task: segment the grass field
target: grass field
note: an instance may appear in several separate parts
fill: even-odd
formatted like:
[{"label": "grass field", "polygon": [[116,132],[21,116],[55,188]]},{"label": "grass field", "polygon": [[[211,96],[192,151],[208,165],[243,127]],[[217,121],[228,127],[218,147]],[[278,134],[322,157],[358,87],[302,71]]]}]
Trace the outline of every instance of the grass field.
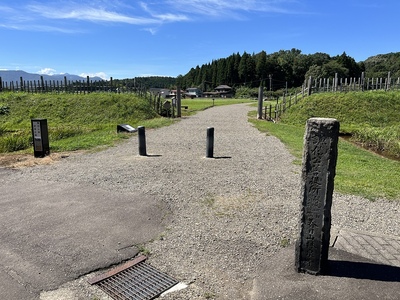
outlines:
[{"label": "grass field", "polygon": [[182,106],[188,106],[188,109],[182,109],[182,115],[190,115],[197,112],[198,111],[206,109],[210,107],[217,106],[234,104],[245,103],[252,103],[256,102],[254,100],[244,99],[217,98],[213,100],[212,98],[198,98],[194,99],[182,99]]}]

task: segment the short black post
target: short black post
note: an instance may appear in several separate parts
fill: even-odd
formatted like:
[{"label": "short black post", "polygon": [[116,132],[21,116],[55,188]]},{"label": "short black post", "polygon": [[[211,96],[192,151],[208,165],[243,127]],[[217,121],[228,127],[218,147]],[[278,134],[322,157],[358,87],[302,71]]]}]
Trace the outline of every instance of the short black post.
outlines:
[{"label": "short black post", "polygon": [[320,118],[312,118],[307,121],[306,133],[304,139],[304,145],[301,188],[301,201],[300,236],[296,244],[296,267],[298,272],[304,272],[315,275],[326,273],[327,267],[330,236],[332,196],[334,188],[334,181],[337,158],[337,151],[339,131],[339,123],[336,119]]},{"label": "short black post", "polygon": [[143,126],[138,126],[138,133],[139,151],[139,155],[142,156],[147,156],[146,149],[146,142],[145,131],[145,127]]},{"label": "short black post", "polygon": [[213,158],[214,146],[214,128],[212,127],[208,127],[207,130],[207,144],[206,157],[209,158]]}]

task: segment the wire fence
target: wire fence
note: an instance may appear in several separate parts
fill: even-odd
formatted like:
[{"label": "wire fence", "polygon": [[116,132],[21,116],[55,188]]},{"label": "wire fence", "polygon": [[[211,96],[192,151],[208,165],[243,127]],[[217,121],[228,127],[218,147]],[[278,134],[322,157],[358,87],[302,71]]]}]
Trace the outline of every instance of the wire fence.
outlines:
[{"label": "wire fence", "polygon": [[112,77],[108,80],[92,80],[87,76],[86,80],[68,80],[66,76],[61,80],[45,80],[41,75],[39,80],[25,80],[21,77],[16,81],[5,81],[0,76],[0,92],[10,91],[11,92],[43,93],[73,93],[82,94],[94,92],[113,92],[117,93],[126,92],[135,92],[135,93],[145,90],[142,86],[131,85],[127,84],[122,86],[115,84]]}]

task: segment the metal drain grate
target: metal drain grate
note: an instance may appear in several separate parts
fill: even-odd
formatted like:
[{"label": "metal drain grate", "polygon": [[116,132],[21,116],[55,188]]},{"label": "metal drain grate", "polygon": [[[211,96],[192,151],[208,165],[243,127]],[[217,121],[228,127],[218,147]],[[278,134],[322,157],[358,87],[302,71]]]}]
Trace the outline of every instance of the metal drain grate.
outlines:
[{"label": "metal drain grate", "polygon": [[144,255],[138,258],[106,273],[95,278],[88,280],[91,285],[95,284],[109,296],[116,300],[148,300],[153,299],[162,293],[178,283],[178,281],[171,277],[161,272],[144,262],[146,258]]}]

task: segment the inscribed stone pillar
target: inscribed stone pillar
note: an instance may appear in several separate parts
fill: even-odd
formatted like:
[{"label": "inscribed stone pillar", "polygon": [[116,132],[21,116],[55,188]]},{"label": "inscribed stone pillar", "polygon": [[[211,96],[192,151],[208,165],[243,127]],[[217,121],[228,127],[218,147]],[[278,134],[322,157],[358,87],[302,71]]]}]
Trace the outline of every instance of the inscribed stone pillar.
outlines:
[{"label": "inscribed stone pillar", "polygon": [[316,275],[322,273],[326,273],[329,247],[331,220],[331,214],[332,196],[334,188],[334,180],[337,158],[337,149],[339,130],[339,123],[336,119],[318,118],[311,118],[307,122],[304,140],[304,147],[302,171],[301,194],[301,202],[300,237],[296,244],[296,268],[298,272],[305,272]]}]

